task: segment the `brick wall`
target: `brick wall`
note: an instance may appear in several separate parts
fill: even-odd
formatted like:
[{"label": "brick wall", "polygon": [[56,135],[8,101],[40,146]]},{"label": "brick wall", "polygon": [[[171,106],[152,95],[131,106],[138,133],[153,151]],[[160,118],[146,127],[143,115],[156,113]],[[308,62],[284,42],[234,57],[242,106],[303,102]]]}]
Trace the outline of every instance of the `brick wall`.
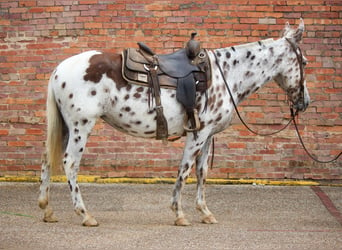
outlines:
[{"label": "brick wall", "polygon": [[[286,20],[293,24],[298,24],[300,16],[304,18],[306,31],[301,47],[309,61],[306,71],[308,86],[313,102],[308,110],[300,116],[300,129],[310,151],[322,159],[328,159],[342,150],[342,6],[341,1],[299,0],[279,1],[257,0],[253,1],[241,0],[223,1],[219,0],[191,1],[186,0],[154,1],[135,0],[131,1],[81,0],[76,1],[62,0],[9,0],[0,2],[0,175],[39,175],[40,157],[45,142],[45,110],[46,90],[49,74],[60,61],[74,54],[91,49],[99,49],[111,52],[119,52],[126,47],[136,47],[136,41],[143,41],[160,53],[172,52],[176,48],[182,47],[192,31],[197,31],[203,48],[225,47],[271,37],[278,38]],[[236,118],[231,127],[214,138],[216,147],[214,166],[208,177],[235,178],[277,178],[342,180],[342,160],[328,164],[315,163],[304,154],[292,127],[277,135],[270,137],[262,137],[251,135]],[[92,133],[82,163],[81,173],[113,177],[124,176],[136,177],[175,176],[182,151],[184,140],[177,141],[165,146],[159,141],[138,139],[120,133],[99,121]],[[274,130],[286,122],[289,117],[284,93],[273,82],[240,105],[243,117],[256,128],[266,132]]]}]

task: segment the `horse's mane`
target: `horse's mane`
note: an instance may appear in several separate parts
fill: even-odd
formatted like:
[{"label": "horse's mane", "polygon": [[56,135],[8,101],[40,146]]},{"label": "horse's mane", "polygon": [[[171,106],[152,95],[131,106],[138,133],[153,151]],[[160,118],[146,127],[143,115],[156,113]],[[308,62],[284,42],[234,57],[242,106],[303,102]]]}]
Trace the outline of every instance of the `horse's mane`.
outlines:
[{"label": "horse's mane", "polygon": [[234,45],[234,48],[242,48],[253,47],[260,44],[261,43],[265,45],[269,43],[274,42],[274,39],[273,38],[269,38],[267,39],[266,39],[254,42],[238,45]]}]

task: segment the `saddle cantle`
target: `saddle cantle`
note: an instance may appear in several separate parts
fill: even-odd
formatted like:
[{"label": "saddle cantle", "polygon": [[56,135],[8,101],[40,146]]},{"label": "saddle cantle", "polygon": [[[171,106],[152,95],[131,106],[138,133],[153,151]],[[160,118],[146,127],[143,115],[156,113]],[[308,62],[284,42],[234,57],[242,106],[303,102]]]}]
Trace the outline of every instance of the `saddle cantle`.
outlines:
[{"label": "saddle cantle", "polygon": [[[198,115],[196,108],[196,92],[204,93],[211,83],[211,69],[208,55],[206,49],[200,49],[199,42],[194,40],[195,33],[193,33],[190,40],[185,48],[170,54],[160,55],[156,54],[145,43],[138,43],[140,49],[129,48],[124,51],[122,55],[123,60],[122,69],[122,75],[125,80],[132,84],[136,84],[150,87],[152,91],[149,91],[156,103],[157,119],[157,139],[166,139],[168,135],[167,132],[167,123],[163,113],[160,94],[160,88],[167,88],[176,89],[176,95],[177,99],[184,107],[186,111],[186,118],[184,127],[185,131],[195,133],[200,127]],[[188,119],[190,123],[188,127]]]}]

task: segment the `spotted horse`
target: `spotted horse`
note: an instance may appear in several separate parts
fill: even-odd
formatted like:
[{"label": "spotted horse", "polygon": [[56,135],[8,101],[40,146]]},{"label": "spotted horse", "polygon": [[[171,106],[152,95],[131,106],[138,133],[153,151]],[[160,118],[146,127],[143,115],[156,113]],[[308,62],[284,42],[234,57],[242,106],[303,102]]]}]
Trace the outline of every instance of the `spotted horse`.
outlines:
[{"label": "spotted horse", "polygon": [[[52,170],[62,164],[69,184],[75,212],[83,217],[83,226],[97,226],[98,222],[86,209],[77,180],[77,175],[82,155],[85,149],[87,139],[97,119],[101,118],[113,127],[133,136],[153,139],[156,135],[156,110],[148,108],[148,87],[129,84],[122,78],[122,58],[120,54],[108,54],[97,51],[89,51],[71,57],[59,64],[51,76],[48,87],[47,108],[48,129],[46,151],[43,155],[39,201],[40,208],[44,210],[44,222],[58,221],[49,202],[49,183]],[[202,222],[210,224],[218,222],[206,205],[204,188],[208,169],[208,154],[212,137],[229,126],[234,111],[233,102],[238,104],[265,84],[273,80],[286,92],[290,103],[298,111],[305,111],[310,101],[304,74],[305,59],[300,52],[298,44],[301,40],[304,29],[304,23],[302,18],[298,27],[294,29],[286,22],[281,38],[276,40],[270,39],[237,46],[216,49],[208,52],[212,74],[211,85],[207,91],[207,97],[198,93],[196,97],[196,105],[201,126],[195,138],[194,133],[184,133],[183,118],[185,109],[176,99],[174,89],[162,88],[160,92],[165,117],[168,123],[168,136],[186,136],[185,146],[172,196],[171,207],[176,216],[175,225],[190,225],[182,210],[181,193],[192,167],[196,166],[197,188],[196,208],[202,213]],[[96,81],[88,75],[96,76]],[[232,94],[230,97],[228,87]]]}]

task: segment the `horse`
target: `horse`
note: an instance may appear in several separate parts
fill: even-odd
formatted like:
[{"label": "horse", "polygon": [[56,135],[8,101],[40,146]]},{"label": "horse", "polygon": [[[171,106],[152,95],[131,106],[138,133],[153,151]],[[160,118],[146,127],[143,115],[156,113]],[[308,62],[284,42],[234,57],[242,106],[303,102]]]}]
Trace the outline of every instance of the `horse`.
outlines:
[{"label": "horse", "polygon": [[[46,150],[42,157],[41,181],[38,202],[40,208],[44,210],[43,221],[48,222],[58,221],[49,202],[50,178],[52,171],[62,165],[65,172],[70,190],[75,213],[82,216],[82,226],[98,226],[99,224],[87,209],[83,201],[77,179],[81,159],[89,135],[98,118],[102,119],[114,128],[133,136],[150,139],[154,139],[156,135],[156,110],[149,107],[149,88],[128,83],[122,76],[122,56],[118,54],[111,54],[98,51],[87,51],[66,59],[58,65],[51,75],[48,86],[47,107],[47,135]],[[214,224],[217,220],[207,206],[205,199],[205,185],[208,169],[208,156],[213,136],[227,128],[230,124],[234,111],[234,105],[241,102],[268,82],[274,80],[287,95],[290,105],[298,111],[304,111],[311,102],[304,77],[304,68],[307,61],[300,51],[299,43],[302,39],[305,24],[301,18],[297,28],[292,28],[287,21],[280,39],[269,39],[251,43],[212,50],[208,51],[212,74],[211,85],[207,90],[207,94],[196,94],[196,105],[201,126],[197,133],[185,133],[183,123],[184,107],[177,102],[174,89],[161,88],[160,94],[168,124],[168,135],[173,136],[186,136],[183,154],[172,194],[171,207],[176,216],[175,225],[182,226],[190,225],[183,211],[181,203],[181,192],[192,169],[195,165],[197,182],[196,207],[201,213],[203,223]]]}]

